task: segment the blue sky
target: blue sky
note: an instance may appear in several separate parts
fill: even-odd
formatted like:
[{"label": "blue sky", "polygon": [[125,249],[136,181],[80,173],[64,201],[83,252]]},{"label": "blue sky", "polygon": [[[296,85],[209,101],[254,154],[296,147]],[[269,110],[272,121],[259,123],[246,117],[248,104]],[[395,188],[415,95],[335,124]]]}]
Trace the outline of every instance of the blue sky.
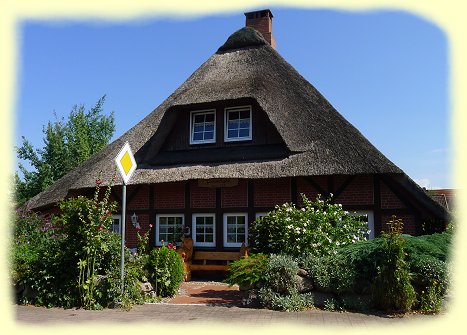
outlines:
[{"label": "blue sky", "polygon": [[[446,36],[440,28],[423,18],[402,11],[369,11],[355,12],[277,8],[273,8],[273,32],[277,41],[277,51],[325,96],[338,111],[363,133],[378,149],[416,181],[429,188],[452,188],[450,168],[450,119],[448,46]],[[91,107],[103,94],[108,95],[104,107],[106,112],[114,111],[116,120],[115,139],[153,110],[225,42],[229,35],[246,24],[242,11],[189,18],[156,17],[130,21],[28,20],[20,22],[18,38],[20,42],[18,82],[16,104],[16,125],[15,144],[20,145],[21,136],[25,136],[37,147],[42,147],[42,127],[56,115],[65,117],[76,103]]]}]

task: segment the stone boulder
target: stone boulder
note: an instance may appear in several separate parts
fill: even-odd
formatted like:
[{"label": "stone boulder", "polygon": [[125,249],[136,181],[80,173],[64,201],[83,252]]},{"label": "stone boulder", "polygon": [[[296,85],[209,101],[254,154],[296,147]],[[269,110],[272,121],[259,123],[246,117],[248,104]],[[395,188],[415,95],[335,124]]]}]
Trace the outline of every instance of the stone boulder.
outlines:
[{"label": "stone boulder", "polygon": [[304,277],[297,274],[296,276],[295,274],[295,282],[297,289],[299,293],[305,293],[309,292],[313,290],[313,284],[312,280],[307,277]]}]

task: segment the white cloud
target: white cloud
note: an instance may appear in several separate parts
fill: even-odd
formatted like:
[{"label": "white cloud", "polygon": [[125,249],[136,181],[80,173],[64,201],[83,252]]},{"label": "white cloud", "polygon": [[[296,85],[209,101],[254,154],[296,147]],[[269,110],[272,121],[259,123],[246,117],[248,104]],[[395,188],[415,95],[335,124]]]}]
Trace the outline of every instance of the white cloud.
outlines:
[{"label": "white cloud", "polygon": [[427,178],[422,178],[420,179],[414,179],[415,182],[420,186],[426,188],[428,188],[430,184],[430,180]]}]

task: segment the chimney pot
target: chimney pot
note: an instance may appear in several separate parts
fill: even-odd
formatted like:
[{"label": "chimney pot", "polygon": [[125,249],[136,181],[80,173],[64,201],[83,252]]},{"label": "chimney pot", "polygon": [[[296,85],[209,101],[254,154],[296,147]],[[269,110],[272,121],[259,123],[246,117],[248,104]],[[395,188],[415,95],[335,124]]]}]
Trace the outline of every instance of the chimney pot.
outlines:
[{"label": "chimney pot", "polygon": [[271,10],[267,9],[262,10],[244,13],[246,18],[246,27],[251,27],[257,30],[274,49],[276,49],[276,41],[272,33],[272,20],[273,16]]}]

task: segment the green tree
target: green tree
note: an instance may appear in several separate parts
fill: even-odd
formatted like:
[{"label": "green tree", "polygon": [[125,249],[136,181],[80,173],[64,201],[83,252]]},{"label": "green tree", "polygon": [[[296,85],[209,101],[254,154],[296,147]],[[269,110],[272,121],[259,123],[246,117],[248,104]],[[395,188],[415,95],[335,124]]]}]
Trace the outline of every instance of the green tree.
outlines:
[{"label": "green tree", "polygon": [[63,117],[47,124],[43,128],[44,138],[44,147],[38,150],[23,136],[23,142],[21,147],[17,148],[18,159],[27,161],[33,170],[29,171],[23,164],[19,163],[19,169],[23,175],[22,179],[17,172],[15,178],[15,193],[17,204],[20,205],[52,184],[72,169],[102,149],[109,141],[115,132],[114,115],[112,111],[108,116],[103,114],[104,94],[92,108],[87,111],[84,105],[74,105],[66,121]]}]

